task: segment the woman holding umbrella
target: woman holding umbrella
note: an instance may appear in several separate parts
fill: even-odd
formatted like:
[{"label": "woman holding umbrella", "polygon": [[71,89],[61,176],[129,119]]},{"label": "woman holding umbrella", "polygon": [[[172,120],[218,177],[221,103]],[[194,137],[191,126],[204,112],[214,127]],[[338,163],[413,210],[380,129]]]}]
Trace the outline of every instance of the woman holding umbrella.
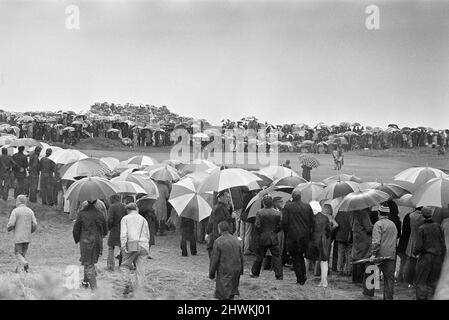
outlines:
[{"label": "woman holding umbrella", "polygon": [[302,166],[302,177],[309,182],[311,181],[311,176],[310,171],[311,173],[312,168],[317,168],[320,164],[318,160],[314,157],[310,155],[304,154],[306,155],[300,155],[299,158],[300,163]]}]

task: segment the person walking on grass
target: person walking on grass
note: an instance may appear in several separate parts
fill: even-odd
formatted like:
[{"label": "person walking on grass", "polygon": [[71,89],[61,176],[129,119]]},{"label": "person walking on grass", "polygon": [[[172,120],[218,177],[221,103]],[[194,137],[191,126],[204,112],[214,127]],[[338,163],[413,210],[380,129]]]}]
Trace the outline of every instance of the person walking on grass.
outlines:
[{"label": "person walking on grass", "polygon": [[16,201],[16,208],[11,213],[7,226],[7,231],[14,231],[14,250],[17,262],[16,272],[21,272],[23,271],[28,272],[29,268],[29,264],[25,257],[29,247],[29,243],[31,242],[31,233],[34,233],[37,228],[37,222],[34,213],[27,205],[27,199],[26,195],[18,195]]},{"label": "person walking on grass", "polygon": [[181,217],[180,225],[181,233],[181,241],[180,248],[181,246],[182,256],[184,257],[188,256],[187,246],[187,242],[189,242],[190,246],[190,251],[191,255],[197,255],[196,236],[196,231],[195,233],[196,228],[195,226],[196,222],[192,219],[185,217]]},{"label": "person walking on grass", "polygon": [[[147,258],[149,254],[149,249],[150,233],[147,221],[144,217],[137,212],[137,205],[134,203],[129,203],[126,205],[127,215],[122,218],[120,225],[120,239],[123,259],[120,269],[122,274],[121,283],[124,288],[123,295],[134,293],[142,288],[144,279],[144,262]],[[131,278],[134,274],[134,279]]]},{"label": "person walking on grass", "polygon": [[120,224],[121,220],[126,214],[126,210],[125,205],[120,202],[120,198],[117,194],[110,197],[111,205],[108,211],[108,225],[109,233],[108,244],[108,248],[107,269],[110,271],[114,271],[115,265],[115,260],[114,251],[115,247],[118,247],[120,251]]}]

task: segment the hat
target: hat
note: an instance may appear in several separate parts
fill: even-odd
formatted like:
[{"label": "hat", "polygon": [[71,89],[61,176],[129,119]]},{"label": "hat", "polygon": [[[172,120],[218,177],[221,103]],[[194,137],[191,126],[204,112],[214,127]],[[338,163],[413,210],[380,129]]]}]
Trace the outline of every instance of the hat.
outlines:
[{"label": "hat", "polygon": [[378,210],[379,214],[384,215],[389,215],[390,211],[389,207],[385,205],[380,205]]},{"label": "hat", "polygon": [[311,207],[313,211],[314,215],[315,215],[321,212],[322,210],[322,208],[320,204],[318,203],[320,202],[315,201],[311,201],[309,204]]},{"label": "hat", "polygon": [[424,218],[431,218],[433,213],[432,209],[428,207],[424,207],[421,211]]},{"label": "hat", "polygon": [[126,209],[131,211],[132,210],[137,210],[137,208],[136,203],[132,202],[130,204],[129,202],[126,206]]}]

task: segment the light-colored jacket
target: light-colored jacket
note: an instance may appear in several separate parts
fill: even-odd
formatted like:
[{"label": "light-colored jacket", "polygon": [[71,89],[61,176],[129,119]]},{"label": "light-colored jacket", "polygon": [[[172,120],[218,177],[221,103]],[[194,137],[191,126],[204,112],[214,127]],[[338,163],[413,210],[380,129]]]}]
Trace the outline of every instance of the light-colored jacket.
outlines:
[{"label": "light-colored jacket", "polygon": [[120,225],[120,236],[121,248],[126,248],[127,242],[130,241],[139,241],[140,246],[149,252],[149,245],[150,233],[148,225],[147,220],[136,211],[132,211],[122,218]]},{"label": "light-colored jacket", "polygon": [[31,240],[31,233],[34,232],[37,227],[37,222],[33,211],[24,204],[19,204],[11,213],[7,226],[7,230],[14,230],[14,243],[29,243]]},{"label": "light-colored jacket", "polygon": [[397,235],[397,229],[395,224],[386,216],[381,218],[373,225],[372,240],[372,255],[379,257],[391,257],[391,260],[394,260],[396,255]]}]

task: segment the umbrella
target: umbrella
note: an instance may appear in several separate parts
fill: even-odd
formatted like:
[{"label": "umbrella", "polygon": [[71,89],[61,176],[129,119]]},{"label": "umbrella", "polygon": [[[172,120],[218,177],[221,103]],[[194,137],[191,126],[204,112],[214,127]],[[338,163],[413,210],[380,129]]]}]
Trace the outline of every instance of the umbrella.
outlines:
[{"label": "umbrella", "polygon": [[200,221],[209,216],[212,211],[212,195],[210,194],[199,192],[200,182],[191,178],[186,178],[172,185],[172,189],[170,195],[169,202],[177,212],[179,216],[195,220],[196,221]]},{"label": "umbrella", "polygon": [[75,162],[64,165],[60,170],[61,179],[66,180],[75,180],[74,177],[97,176],[103,176],[111,171],[107,165],[99,159],[93,158],[86,158]]},{"label": "umbrella", "polygon": [[126,164],[135,164],[139,166],[148,166],[153,165],[159,163],[154,159],[152,158],[147,156],[139,155],[140,156],[136,156],[132,157],[124,162]]},{"label": "umbrella", "polygon": [[311,168],[318,168],[320,165],[319,161],[313,156],[309,154],[301,154],[299,157],[299,161],[301,165],[303,165],[307,166]]},{"label": "umbrella", "polygon": [[362,182],[364,183],[360,183],[360,186],[362,190],[372,189],[376,189],[381,186],[381,183],[377,182]]},{"label": "umbrella", "polygon": [[117,133],[121,131],[118,129],[112,128],[107,130],[108,133],[113,132],[117,132]]},{"label": "umbrella", "polygon": [[412,167],[401,172],[397,174],[394,178],[395,182],[403,187],[409,191],[413,192],[428,181],[433,178],[439,178],[445,176],[445,173],[441,170],[429,167]]},{"label": "umbrella", "polygon": [[446,177],[433,178],[416,190],[411,199],[411,201],[416,207],[427,206],[440,207],[438,208],[449,207],[449,176],[444,176]]},{"label": "umbrella", "polygon": [[42,158],[46,156],[46,153],[48,149],[51,149],[53,153],[59,150],[62,150],[62,148],[55,146],[50,146],[46,147],[43,147],[39,155],[39,158]]},{"label": "umbrella", "polygon": [[67,127],[65,127],[65,128],[61,130],[66,131],[72,132],[75,131],[75,128],[70,126]]},{"label": "umbrella", "polygon": [[3,123],[5,124],[1,124],[0,127],[0,131],[9,131],[7,130],[11,129],[11,125],[7,124]]},{"label": "umbrella", "polygon": [[352,192],[361,191],[360,185],[358,183],[350,181],[342,181],[340,182],[333,182],[327,185],[323,190],[323,191],[319,197],[320,202],[322,200],[332,199],[344,196]]},{"label": "umbrella", "polygon": [[80,120],[76,120],[70,123],[73,125],[83,125],[83,122],[79,121]]},{"label": "umbrella", "polygon": [[252,173],[243,169],[238,168],[234,168],[226,169],[221,170],[217,168],[212,171],[209,177],[204,180],[200,188],[200,192],[217,191],[217,192],[235,187],[242,186],[246,186],[255,181],[262,180]]},{"label": "umbrella", "polygon": [[416,206],[412,203],[411,198],[412,198],[412,194],[406,194],[401,197],[397,199],[394,200],[398,206],[408,207],[411,208],[415,208]]},{"label": "umbrella", "polygon": [[30,116],[26,115],[25,116],[19,117],[17,120],[17,122],[30,122],[34,121],[34,118]]},{"label": "umbrella", "polygon": [[345,122],[347,121],[343,122],[340,123],[340,127],[343,127],[347,128],[351,127],[351,123],[349,122]]},{"label": "umbrella", "polygon": [[405,195],[410,193],[403,187],[397,184],[390,183],[384,184],[383,183],[374,189],[376,189],[385,192],[390,195],[393,199],[399,198]]},{"label": "umbrella", "polygon": [[262,202],[263,198],[265,195],[269,195],[274,198],[275,197],[280,197],[283,199],[284,203],[291,199],[291,194],[281,191],[276,191],[270,190],[268,191],[264,190],[260,192],[254,197],[254,198],[250,200],[246,209],[246,210],[250,210],[248,212],[247,220],[251,218],[256,217],[258,210],[262,208]]},{"label": "umbrella", "polygon": [[180,160],[172,159],[168,159],[163,161],[164,164],[167,164],[177,169],[182,165],[182,162]]},{"label": "umbrella", "polygon": [[258,171],[258,173],[266,176],[274,180],[285,177],[292,176],[299,177],[299,175],[291,169],[281,166],[269,166],[263,168]]},{"label": "umbrella", "polygon": [[390,127],[386,129],[385,132],[388,133],[400,132],[400,130],[396,128]]},{"label": "umbrella", "polygon": [[322,183],[312,182],[305,182],[307,183],[302,183],[298,185],[297,185],[293,191],[300,191],[301,193],[301,201],[305,203],[308,203],[313,200],[317,200],[319,196],[322,192],[326,185]]},{"label": "umbrella", "polygon": [[207,134],[200,132],[193,134],[193,136],[191,137],[198,139],[200,139],[209,140],[210,138]]},{"label": "umbrella", "polygon": [[146,194],[146,192],[141,186],[136,183],[128,181],[123,181],[117,180],[112,183],[117,187],[119,191],[116,193],[123,194],[131,195],[138,194]]},{"label": "umbrella", "polygon": [[157,199],[159,196],[159,192],[156,183],[148,176],[146,172],[132,172],[134,173],[130,174],[124,178],[119,176],[112,179],[111,180],[112,182],[119,181],[128,181],[133,182],[137,184],[143,188],[147,194],[151,199]]},{"label": "umbrella", "polygon": [[48,158],[53,161],[57,164],[67,164],[73,162],[75,162],[82,159],[89,158],[85,154],[77,150],[71,149],[62,149],[52,153],[52,155]]},{"label": "umbrella", "polygon": [[369,190],[358,191],[347,194],[337,208],[337,211],[344,211],[344,212],[361,210],[366,208],[370,208],[388,200],[390,196],[386,193],[380,190],[368,189]]},{"label": "umbrella", "polygon": [[388,124],[388,127],[392,128],[399,129],[398,125],[396,124]]},{"label": "umbrella", "polygon": [[300,144],[307,145],[313,145],[314,143],[314,141],[310,140],[305,140]]},{"label": "umbrella", "polygon": [[337,137],[333,139],[332,142],[332,143],[341,144],[347,145],[348,143],[348,141],[343,137]]},{"label": "umbrella", "polygon": [[204,171],[218,168],[215,164],[207,160],[201,159],[196,159],[186,164],[182,165],[181,166],[181,175],[185,175],[185,174],[193,172]]},{"label": "umbrella", "polygon": [[157,181],[165,181],[170,182],[177,181],[181,178],[180,177],[176,169],[168,165],[165,165],[165,166],[154,169],[152,169],[149,173],[150,178],[151,178]]},{"label": "umbrella", "polygon": [[109,168],[111,171],[115,169],[118,165],[120,162],[119,160],[113,157],[103,157],[99,159],[104,162]]},{"label": "umbrella", "polygon": [[5,135],[0,137],[0,145],[7,145],[11,143],[13,143],[11,142],[17,139],[17,137],[16,136],[10,135]]},{"label": "umbrella", "polygon": [[99,199],[109,199],[109,197],[115,194],[119,191],[117,187],[110,181],[104,178],[96,177],[86,177],[75,182],[70,186],[66,192],[65,198],[71,201],[78,202],[89,201],[93,201]]},{"label": "umbrella", "polygon": [[303,179],[302,177],[294,176],[289,176],[281,178],[280,178],[276,180],[271,184],[274,186],[284,186],[295,187],[299,185],[300,184],[307,183],[307,180]]},{"label": "umbrella", "polygon": [[352,131],[348,131],[344,133],[344,136],[358,136],[358,134],[356,132]]},{"label": "umbrella", "polygon": [[252,171],[253,174],[257,176],[257,177],[261,179],[261,180],[255,182],[261,187],[261,188],[266,187],[272,184],[274,180],[269,177],[259,173],[256,171]]},{"label": "umbrella", "polygon": [[189,173],[183,177],[182,178],[182,179],[186,179],[189,178],[198,182],[201,183],[208,177],[210,176],[210,173],[209,173],[205,171],[197,171],[199,172],[195,172]]},{"label": "umbrella", "polygon": [[354,122],[353,125],[354,126],[360,126],[362,125],[358,122]]},{"label": "umbrella", "polygon": [[362,183],[362,179],[354,175],[344,174],[338,174],[325,179],[322,181],[327,185],[333,182],[350,181],[360,183]]},{"label": "umbrella", "polygon": [[10,145],[12,147],[16,147],[23,146],[27,147],[38,146],[42,147],[42,145],[41,143],[34,139],[28,138],[21,138],[19,139],[13,140]]}]

